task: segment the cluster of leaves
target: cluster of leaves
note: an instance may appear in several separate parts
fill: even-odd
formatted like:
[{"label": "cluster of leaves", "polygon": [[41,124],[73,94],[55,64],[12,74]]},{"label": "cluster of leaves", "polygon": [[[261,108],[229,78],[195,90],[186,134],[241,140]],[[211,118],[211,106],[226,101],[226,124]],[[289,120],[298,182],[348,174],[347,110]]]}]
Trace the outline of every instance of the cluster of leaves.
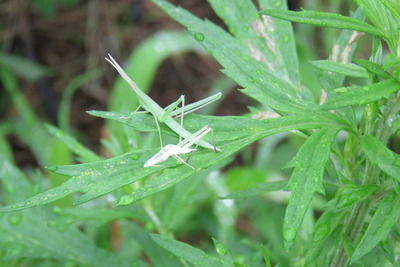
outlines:
[{"label": "cluster of leaves", "polygon": [[[394,0],[357,0],[358,9],[350,17],[311,11],[291,12],[283,1],[258,0],[260,12],[251,1],[235,0],[209,0],[211,6],[228,27],[229,33],[209,21],[200,19],[183,9],[163,0],[152,0],[164,11],[187,28],[191,34],[223,67],[222,72],[244,88],[240,91],[262,104],[265,110],[254,110],[250,116],[225,116],[189,115],[185,117],[185,128],[193,133],[207,124],[214,130],[214,142],[223,150],[219,153],[200,149],[190,157],[190,164],[203,171],[198,173],[184,165],[169,160],[163,168],[144,168],[143,164],[159,149],[140,144],[132,129],[142,132],[156,132],[157,128],[151,115],[126,112],[128,105],[109,112],[93,111],[89,113],[112,121],[109,127],[114,139],[105,144],[116,156],[103,160],[82,146],[65,131],[49,126],[48,130],[76,155],[83,164],[49,166],[48,170],[56,174],[72,177],[66,182],[30,197],[32,189],[21,173],[4,159],[0,175],[11,204],[1,208],[0,212],[14,212],[0,218],[5,235],[0,241],[4,244],[18,244],[4,252],[11,259],[26,257],[66,260],[94,266],[125,265],[130,261],[139,266],[146,263],[120,255],[111,255],[88,241],[72,225],[77,221],[94,220],[103,224],[123,217],[150,224],[147,232],[129,221],[129,235],[135,234],[143,252],[155,266],[181,266],[183,260],[194,266],[253,266],[270,265],[269,259],[284,266],[300,264],[307,266],[346,266],[350,263],[366,266],[382,266],[386,263],[398,264],[395,254],[400,236],[397,222],[400,216],[398,188],[400,169],[400,157],[386,147],[389,139],[397,134],[400,124],[397,114],[400,109],[400,56],[400,5]],[[248,145],[272,135],[293,130],[306,140],[285,167],[293,169],[289,180],[264,182],[256,186],[229,194],[218,177],[222,176],[220,168],[232,161],[233,155]],[[315,92],[301,81],[293,31],[290,23],[285,20],[325,27],[344,29],[333,45],[332,52],[328,60],[313,61],[319,84],[324,90],[321,94],[321,104],[316,103]],[[173,239],[174,228],[192,212],[186,205],[187,200],[195,201],[195,191],[204,178],[214,194],[224,198],[214,203],[217,219],[203,218],[204,224],[210,228],[217,227],[220,241],[213,239],[217,255],[205,247],[206,252]],[[268,250],[244,245],[234,233],[234,221],[238,219],[232,199],[245,202],[249,198],[273,191],[291,191],[282,223],[278,217],[281,211],[271,211],[272,217],[261,211],[253,218],[268,245]],[[61,200],[75,192],[84,193],[74,200],[74,204],[82,204],[113,192],[118,209],[91,209],[83,211],[78,208],[62,210],[70,221],[61,223],[60,211],[48,211],[43,204]],[[361,32],[373,35],[373,48],[370,60],[352,59]],[[40,232],[46,231],[54,237],[51,244],[32,233],[25,233],[27,225],[41,224],[32,220],[33,214],[44,213],[47,223],[37,227]],[[59,246],[68,242],[69,255],[52,253]],[[90,253],[83,259],[77,241],[89,247]],[[346,76],[361,85],[344,86]],[[162,133],[177,137],[164,124],[161,128]],[[66,232],[55,229],[57,225],[71,225]],[[46,244],[46,247],[29,250],[33,243]],[[27,192],[14,198],[16,187]],[[257,205],[258,209],[270,208],[264,198],[263,205]],[[322,213],[315,222],[313,214],[314,210]],[[151,235],[147,233],[155,229],[162,235]],[[269,111],[281,116],[273,118],[268,117]],[[325,205],[318,205],[318,198],[322,198]],[[387,44],[388,50],[384,52],[383,43]],[[265,229],[273,224],[273,231]],[[364,22],[365,15],[371,24]],[[198,198],[210,197],[199,194]]]}]

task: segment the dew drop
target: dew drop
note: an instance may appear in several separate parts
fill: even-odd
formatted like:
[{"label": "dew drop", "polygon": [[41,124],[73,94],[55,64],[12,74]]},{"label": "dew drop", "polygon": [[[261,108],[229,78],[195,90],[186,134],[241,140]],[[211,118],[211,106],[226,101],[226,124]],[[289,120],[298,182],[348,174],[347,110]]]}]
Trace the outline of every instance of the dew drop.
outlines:
[{"label": "dew drop", "polygon": [[136,160],[140,159],[139,158],[139,155],[137,154],[135,154],[131,156],[131,159]]},{"label": "dew drop", "polygon": [[55,227],[57,224],[56,220],[48,220],[47,223],[48,227]]},{"label": "dew drop", "polygon": [[57,226],[57,230],[60,232],[65,232],[67,230],[68,226],[67,224],[58,224]]},{"label": "dew drop", "polygon": [[53,209],[53,212],[56,213],[60,213],[62,210],[59,206],[55,206]]},{"label": "dew drop", "polygon": [[10,215],[8,219],[9,224],[15,226],[21,223],[22,219],[23,219],[23,217],[22,213],[14,213]]},{"label": "dew drop", "polygon": [[296,235],[296,230],[294,228],[291,228],[287,229],[284,233],[284,237],[285,241],[290,242],[294,240]]},{"label": "dew drop", "polygon": [[131,204],[134,200],[134,197],[131,195],[124,195],[120,197],[116,205],[119,206],[123,206]]},{"label": "dew drop", "polygon": [[53,165],[51,166],[46,166],[46,169],[52,172],[54,172],[58,170],[58,166]]},{"label": "dew drop", "polygon": [[62,192],[65,194],[69,192],[69,189],[64,189]]},{"label": "dew drop", "polygon": [[275,3],[275,7],[278,8],[282,5],[282,2],[280,1],[276,1]]},{"label": "dew drop", "polygon": [[227,254],[227,250],[224,244],[221,242],[213,238],[215,248],[218,253],[219,254],[223,256],[225,256]]},{"label": "dew drop", "polygon": [[205,38],[203,33],[200,33],[198,32],[194,34],[194,38],[198,41],[203,41],[204,39]]},{"label": "dew drop", "polygon": [[31,201],[26,201],[25,204],[27,206],[32,204]]},{"label": "dew drop", "polygon": [[290,40],[290,36],[289,35],[285,35],[283,39],[284,42],[288,43]]}]

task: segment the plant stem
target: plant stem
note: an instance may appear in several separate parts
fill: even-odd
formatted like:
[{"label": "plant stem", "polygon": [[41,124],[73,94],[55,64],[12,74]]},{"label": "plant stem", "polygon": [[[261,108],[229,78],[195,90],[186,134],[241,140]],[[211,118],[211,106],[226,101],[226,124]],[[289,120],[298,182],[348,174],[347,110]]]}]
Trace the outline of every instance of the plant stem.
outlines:
[{"label": "plant stem", "polygon": [[[348,220],[345,225],[344,233],[354,245],[357,245],[362,236],[362,229],[370,210],[374,203],[374,199],[369,198],[363,202],[355,205]],[[382,143],[386,145],[392,134],[392,123],[396,118],[397,114],[400,110],[400,95],[396,95],[387,103],[385,111],[382,118],[378,123],[375,137],[381,140]],[[378,184],[381,171],[379,167],[372,165],[368,159],[367,159],[364,173],[363,184]],[[340,247],[333,259],[331,267],[344,267],[348,265],[349,259],[344,249],[343,244],[344,240],[342,237]]]}]

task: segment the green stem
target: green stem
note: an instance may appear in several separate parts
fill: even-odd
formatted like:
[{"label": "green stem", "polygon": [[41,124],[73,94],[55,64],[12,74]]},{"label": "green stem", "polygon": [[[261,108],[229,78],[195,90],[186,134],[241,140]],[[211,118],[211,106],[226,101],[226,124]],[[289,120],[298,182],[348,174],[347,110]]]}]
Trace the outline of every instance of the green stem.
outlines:
[{"label": "green stem", "polygon": [[[355,205],[348,220],[345,225],[344,233],[355,246],[361,240],[363,226],[370,211],[374,203],[374,199],[370,199]],[[392,123],[396,118],[397,114],[400,110],[400,95],[397,95],[388,102],[383,117],[378,123],[375,135],[383,144],[387,144],[388,141],[392,134]],[[367,158],[363,181],[363,184],[378,184],[381,170],[376,166],[372,165]],[[331,266],[334,267],[344,267],[348,265],[349,259],[345,252],[342,238],[340,247],[333,259]]]}]

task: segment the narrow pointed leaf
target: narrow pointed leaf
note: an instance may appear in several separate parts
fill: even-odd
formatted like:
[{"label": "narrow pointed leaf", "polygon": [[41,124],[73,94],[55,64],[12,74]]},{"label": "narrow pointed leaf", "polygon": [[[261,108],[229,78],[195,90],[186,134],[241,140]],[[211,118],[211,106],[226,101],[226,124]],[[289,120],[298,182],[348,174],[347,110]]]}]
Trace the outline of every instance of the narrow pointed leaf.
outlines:
[{"label": "narrow pointed leaf", "polygon": [[354,59],[353,62],[367,70],[369,72],[373,74],[375,74],[385,79],[387,79],[391,78],[390,74],[384,70],[383,66],[377,64],[371,61],[359,59]]},{"label": "narrow pointed leaf", "polygon": [[102,160],[102,158],[87,148],[85,147],[80,143],[73,137],[67,134],[61,130],[51,125],[47,124],[45,126],[50,133],[54,136],[60,140],[74,153],[80,157],[82,163],[83,162],[90,162]]},{"label": "narrow pointed leaf", "polygon": [[271,72],[272,66],[268,67],[263,60],[258,61],[251,55],[255,53],[248,45],[244,45],[237,39],[223,30],[223,29],[208,21],[203,21],[182,8],[174,6],[167,1],[161,0],[152,0],[169,15],[177,21],[188,28],[199,42],[224,67],[224,73],[240,85],[246,89],[244,93],[266,105],[271,107],[276,110],[284,111],[293,114],[303,114],[308,113],[312,109],[316,110],[317,106],[312,103],[305,101],[299,101],[296,89],[291,84],[284,80],[279,78],[278,71],[275,76]]},{"label": "narrow pointed leaf", "polygon": [[[49,209],[42,207],[35,207],[37,208],[6,214],[0,217],[0,252],[2,260],[12,260],[41,259],[56,260],[74,263],[78,266],[94,266],[103,267],[112,266],[120,266],[127,267],[136,264],[135,266],[148,266],[137,260],[111,253],[99,247],[93,242],[74,225],[70,223],[63,223],[58,214],[49,211]],[[17,167],[0,157],[0,179],[5,190],[6,201],[13,201],[20,200],[29,196],[32,192],[32,187],[28,181],[27,177],[19,171]],[[12,263],[3,263],[7,266]],[[91,211],[92,215],[96,211]]]},{"label": "narrow pointed leaf", "polygon": [[370,22],[374,25],[377,30],[381,32],[381,36],[385,38],[388,43],[391,50],[394,52],[398,44],[399,36],[399,29],[400,23],[399,21],[387,6],[384,5],[383,1],[379,0],[380,1],[360,0],[356,0],[357,5],[360,6]]},{"label": "narrow pointed leaf", "polygon": [[322,109],[327,110],[332,110],[354,105],[363,105],[379,100],[384,97],[387,97],[396,92],[400,89],[400,83],[395,79],[389,79],[369,86],[357,87],[345,88],[345,90],[349,90],[349,92],[340,95],[334,98],[329,99],[322,105]]},{"label": "narrow pointed leaf", "polygon": [[252,197],[269,192],[280,191],[285,189],[287,185],[288,181],[275,181],[277,182],[272,182],[257,184],[257,186],[252,188],[249,188],[237,191],[229,194],[223,197],[219,197],[219,199],[240,199],[245,198]]},{"label": "narrow pointed leaf", "polygon": [[286,247],[290,247],[295,239],[298,230],[308,209],[315,191],[320,193],[324,193],[323,180],[323,176],[326,163],[329,157],[331,145],[334,140],[337,133],[340,129],[336,128],[323,128],[310,136],[300,149],[294,159],[290,162],[289,166],[295,166],[295,167],[286,190],[292,191],[287,209],[286,210],[284,225],[284,236],[286,243]]},{"label": "narrow pointed leaf", "polygon": [[[275,65],[274,71],[268,68],[272,75],[276,76],[281,79],[288,80],[297,87],[297,90],[301,90],[299,74],[299,68],[291,23],[277,19],[273,19],[266,16],[258,16],[258,11],[251,1],[234,0],[229,2],[229,5],[226,4],[226,0],[214,0],[209,1],[212,7],[217,14],[224,22],[228,27],[230,31],[243,46],[248,48],[251,47],[259,52],[260,57],[264,56],[269,63]],[[271,1],[260,1],[259,5],[263,8],[277,8]],[[288,9],[284,0],[278,9]]]},{"label": "narrow pointed leaf", "polygon": [[372,250],[379,242],[387,239],[390,232],[392,228],[400,218],[400,196],[396,194],[395,190],[391,190],[385,197],[381,202],[378,207],[365,233],[360,242],[357,246],[352,256],[352,260],[355,261],[359,259]]},{"label": "narrow pointed leaf", "polygon": [[168,250],[172,253],[178,257],[183,259],[189,263],[194,266],[213,266],[217,267],[232,266],[219,259],[209,256],[201,250],[182,242],[158,235],[152,234],[151,236],[156,243],[162,247]]},{"label": "narrow pointed leaf", "polygon": [[384,172],[388,174],[394,178],[398,181],[400,181],[400,156],[390,150],[378,139],[370,135],[366,135],[361,138],[361,143],[368,158],[372,163],[378,165]]},{"label": "narrow pointed leaf", "polygon": [[[75,192],[84,193],[77,199],[76,204],[82,203],[103,195],[123,186],[137,181],[156,173],[161,173],[156,179],[151,179],[142,187],[133,193],[134,200],[139,200],[168,188],[194,174],[193,170],[171,158],[163,164],[169,167],[152,167],[144,168],[143,166],[146,161],[159,151],[158,149],[139,149],[117,157],[101,161],[76,165],[54,166],[47,167],[52,172],[74,177],[61,185],[34,196],[26,200],[7,207],[0,208],[0,212],[7,212],[49,203]],[[243,117],[220,117],[189,114],[185,119],[185,126],[189,132],[194,132],[206,125],[210,126],[214,131],[214,143],[223,150],[217,153],[213,150],[205,149],[199,149],[190,156],[190,164],[200,170],[205,169],[229,157],[247,145],[266,136],[284,131],[300,129],[313,129],[335,125],[341,126],[323,117],[315,116],[290,116],[261,121]],[[140,114],[146,116],[149,118],[139,122],[135,120],[130,120],[130,116],[121,116],[117,113],[103,113],[104,116],[129,124],[133,122],[133,126],[153,131],[158,131],[150,114]],[[211,135],[207,140],[212,141]]]},{"label": "narrow pointed leaf", "polygon": [[367,71],[363,68],[355,64],[348,63],[346,64],[341,63],[328,60],[317,60],[315,61],[311,61],[311,64],[320,69],[324,70],[341,74],[346,76],[355,77],[368,78],[369,76]]},{"label": "narrow pointed leaf", "polygon": [[317,26],[329,28],[346,29],[363,32],[378,36],[384,37],[383,33],[376,28],[362,21],[348,17],[337,14],[320,12],[305,10],[298,12],[294,11],[276,10],[265,10],[260,13],[274,17],[292,21],[295,22],[309,24]]}]

